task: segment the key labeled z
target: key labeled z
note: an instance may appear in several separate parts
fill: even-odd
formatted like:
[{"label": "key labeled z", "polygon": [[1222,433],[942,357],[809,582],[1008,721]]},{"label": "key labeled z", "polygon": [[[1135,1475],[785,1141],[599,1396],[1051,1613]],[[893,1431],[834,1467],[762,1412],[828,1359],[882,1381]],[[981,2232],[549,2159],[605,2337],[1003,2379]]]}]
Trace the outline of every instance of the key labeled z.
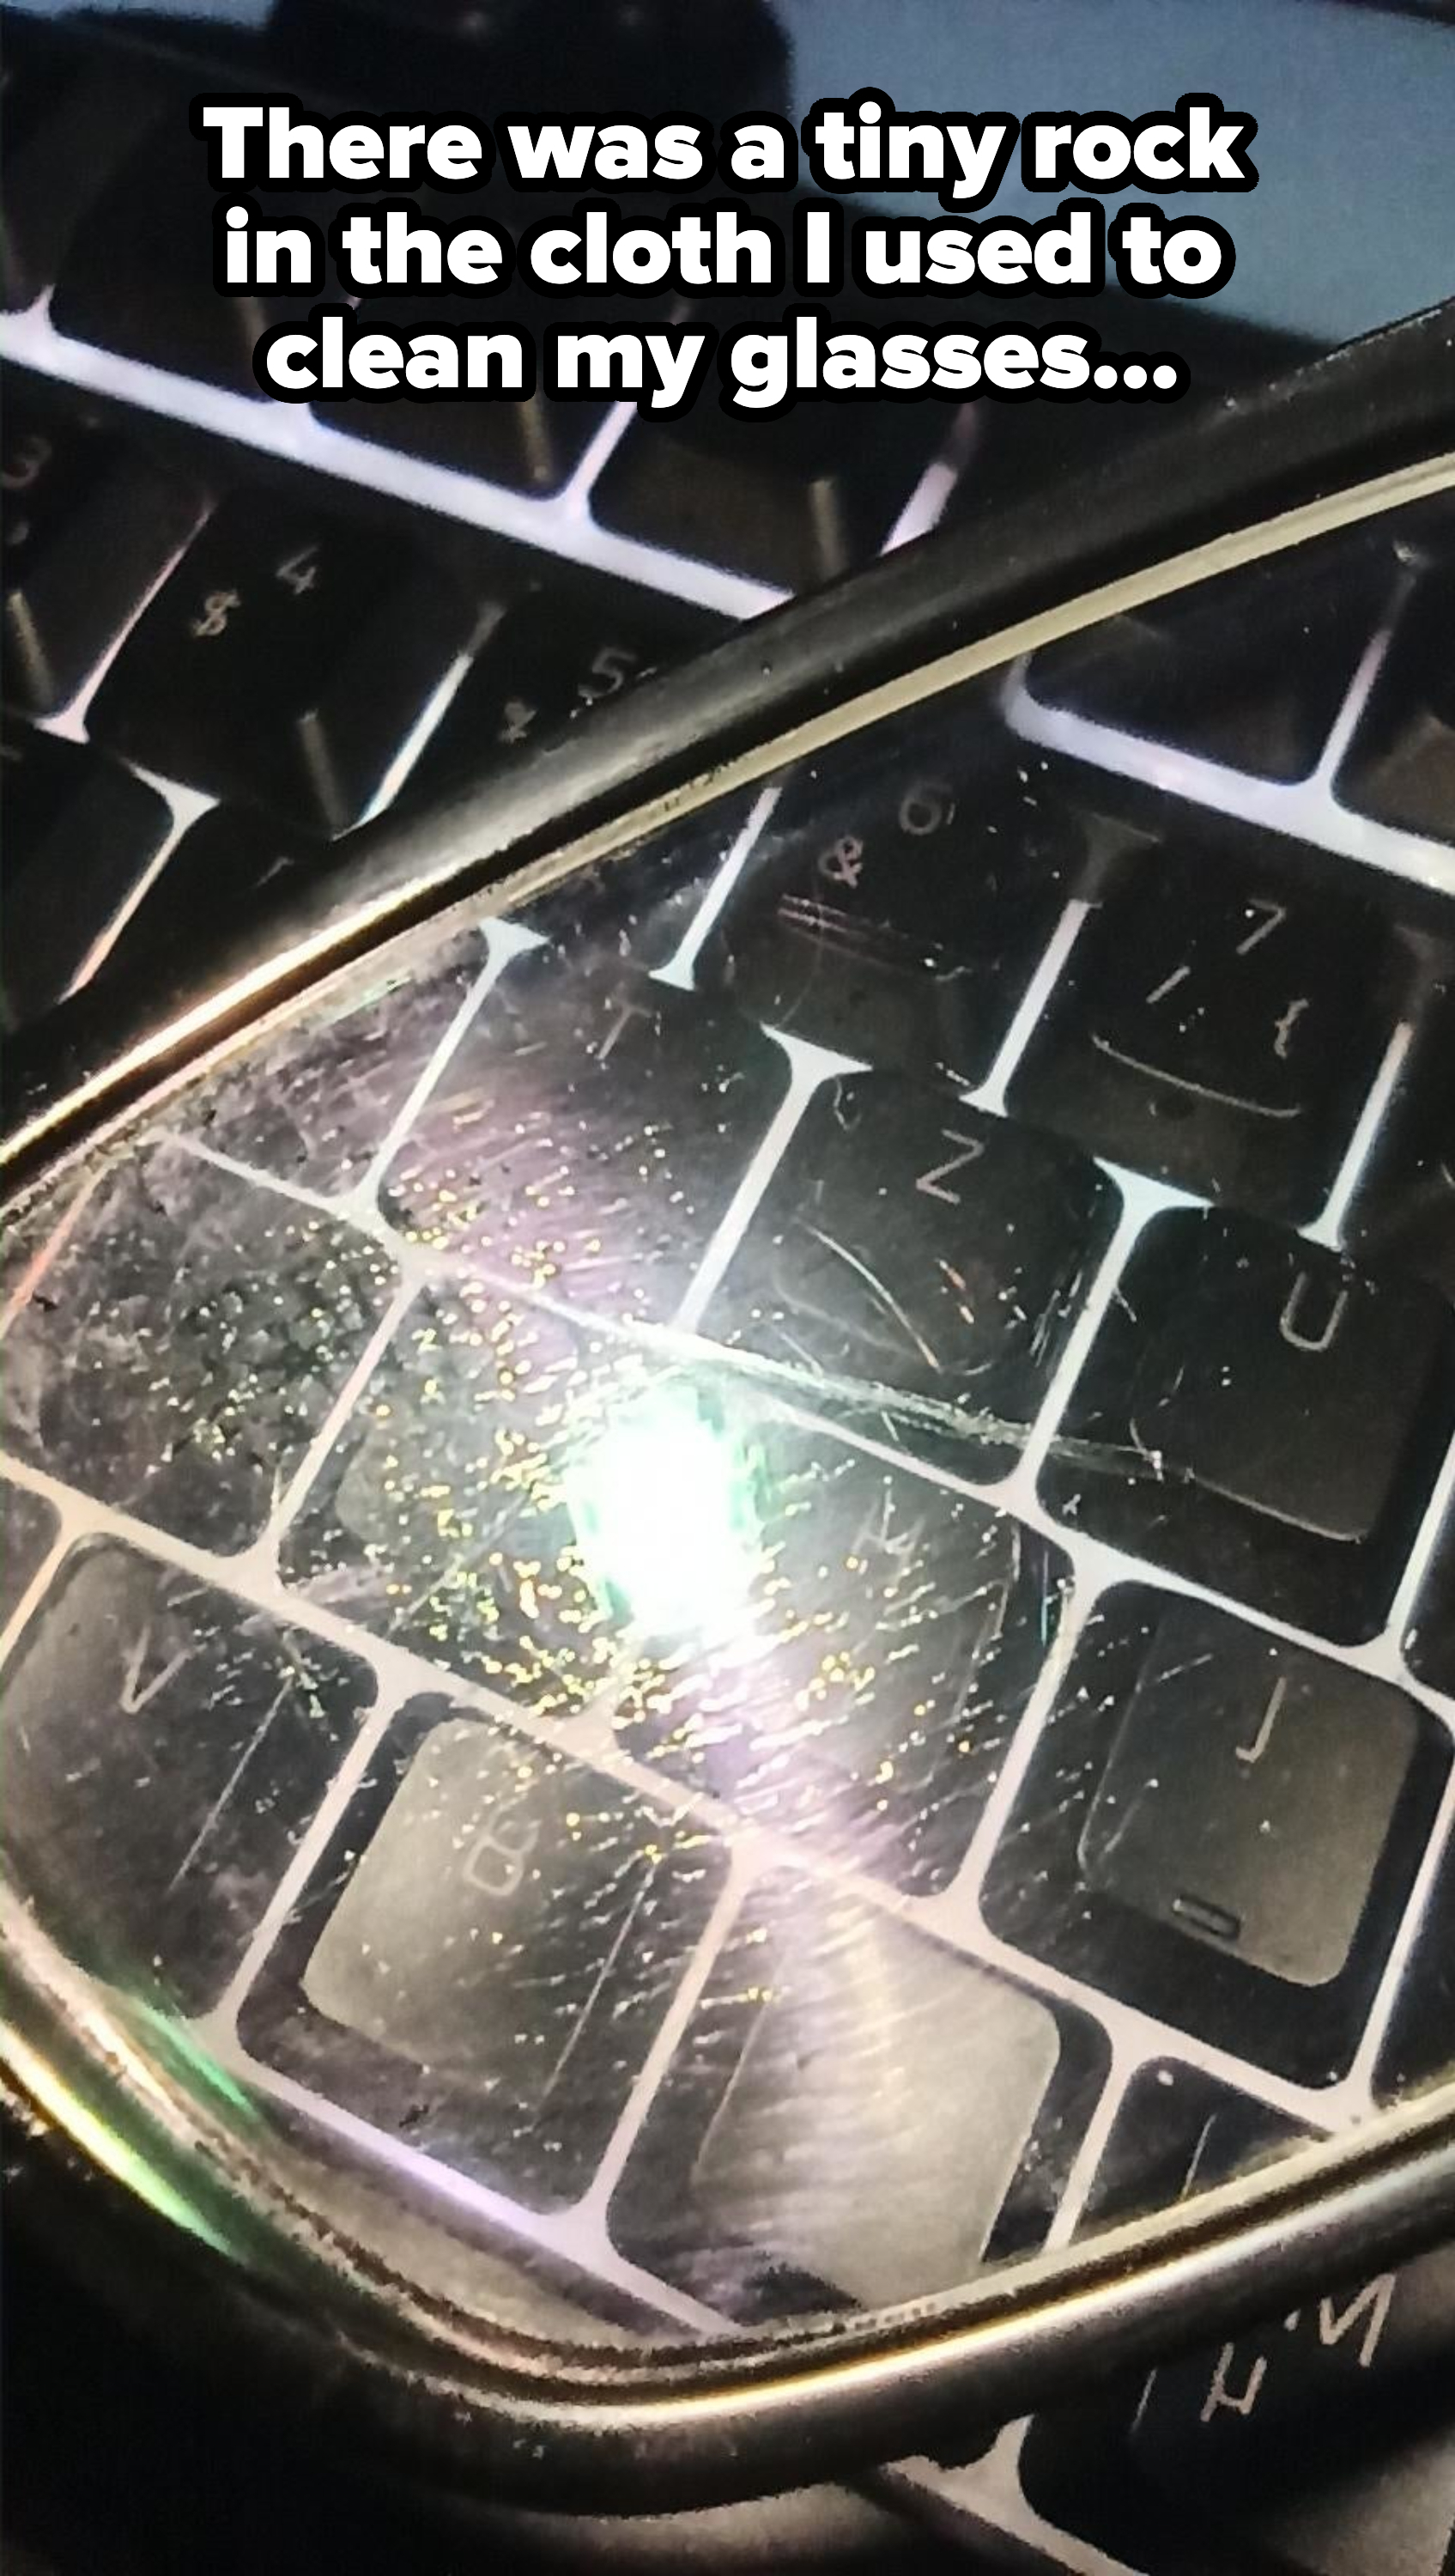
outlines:
[{"label": "key labeled z", "polygon": [[917,1191],[958,1207],[962,1204],[961,1194],[943,1185],[949,1178],[981,1157],[986,1150],[984,1141],[967,1137],[957,1131],[941,1130],[942,1137],[962,1150],[918,1176],[914,1184]]}]

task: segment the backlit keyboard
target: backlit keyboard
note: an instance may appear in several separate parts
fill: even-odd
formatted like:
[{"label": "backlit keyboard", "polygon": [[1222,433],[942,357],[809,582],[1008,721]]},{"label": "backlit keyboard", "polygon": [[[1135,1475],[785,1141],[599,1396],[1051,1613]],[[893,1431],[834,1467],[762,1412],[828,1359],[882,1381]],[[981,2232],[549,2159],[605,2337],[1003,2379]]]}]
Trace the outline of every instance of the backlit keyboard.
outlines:
[{"label": "backlit keyboard", "polygon": [[[1435,515],[1143,614],[783,780],[687,837],[441,953],[428,978],[377,982],[329,1029],[271,1039],[267,1078],[222,1079],[14,1253],[0,1379],[9,1830],[47,1833],[56,1767],[76,1783],[57,1867],[72,1885],[124,1836],[130,1913],[63,1930],[98,1977],[119,1937],[257,2090],[334,2137],[371,2139],[603,2293],[687,2325],[907,2296],[1237,2166],[1265,2140],[1334,2131],[1450,2063],[1455,1715],[1455,1140],[1450,1113],[1455,964],[1455,522]],[[488,771],[722,629],[976,496],[953,423],[913,409],[852,440],[819,420],[643,427],[616,408],[501,423],[464,407],[310,419],[250,393],[209,284],[158,258],[104,155],[45,207],[27,177],[53,117],[85,131],[85,67],[30,39],[5,100],[5,908],[0,994],[9,1027],[244,915],[366,817]],[[1442,2253],[1063,2411],[891,2472],[903,2500],[1067,2568],[1449,2576],[1455,2508],[1452,2261]],[[670,1539],[671,1494],[582,1492],[564,1422],[646,1406],[652,1440],[690,1482],[706,1446],[748,1460],[753,1571],[726,1646]],[[140,81],[117,127],[138,138],[166,105]],[[582,1526],[617,1531],[605,1578],[582,1571]],[[962,2031],[1011,2071],[988,2099]],[[987,432],[985,492],[1015,479]]]}]

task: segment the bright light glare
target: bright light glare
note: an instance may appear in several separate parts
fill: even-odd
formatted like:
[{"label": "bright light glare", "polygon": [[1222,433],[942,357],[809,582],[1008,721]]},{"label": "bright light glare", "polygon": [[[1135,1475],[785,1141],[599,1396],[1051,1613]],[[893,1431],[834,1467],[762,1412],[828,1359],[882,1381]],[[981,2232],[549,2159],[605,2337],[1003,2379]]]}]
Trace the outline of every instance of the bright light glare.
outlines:
[{"label": "bright light glare", "polygon": [[751,1462],[734,1436],[708,1419],[688,1389],[658,1390],[612,1422],[577,1460],[566,1481],[566,1492],[589,1583],[644,1632],[732,1634],[743,1622],[758,1549]]}]

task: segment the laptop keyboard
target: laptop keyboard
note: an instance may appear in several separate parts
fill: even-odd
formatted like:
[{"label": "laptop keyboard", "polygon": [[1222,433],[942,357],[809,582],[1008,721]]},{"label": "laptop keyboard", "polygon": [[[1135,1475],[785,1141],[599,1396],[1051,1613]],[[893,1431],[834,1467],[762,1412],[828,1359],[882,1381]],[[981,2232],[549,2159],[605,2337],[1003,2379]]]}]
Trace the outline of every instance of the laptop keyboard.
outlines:
[{"label": "laptop keyboard", "polygon": [[[1450,2063],[1455,1582],[1455,1193],[1449,1144],[1455,812],[1454,526],[1433,513],[1399,535],[1331,543],[1295,584],[1256,572],[1049,654],[994,695],[825,758],[633,866],[630,908],[591,881],[268,1048],[268,1077],[221,1080],[14,1264],[1,1422],[12,1828],[48,1831],[58,1766],[75,1785],[58,1872],[83,1886],[119,1832],[135,1855],[128,1921],[56,1922],[98,1976],[120,1935],[260,2091],[339,2136],[374,2138],[546,2254],[681,2325],[908,2295],[1230,2170],[1276,2139],[1336,2130]],[[116,166],[55,158],[94,110],[85,63],[29,38],[4,92],[6,1024],[249,914],[360,820],[482,772],[754,611],[974,497],[977,464],[933,407],[735,429],[713,414],[646,428],[616,408],[439,406],[309,418],[250,394],[211,284],[116,220],[129,144],[162,109],[142,80],[115,105]],[[1443,2253],[1084,2403],[891,2474],[979,2551],[1003,2538],[1072,2569],[1450,2570],[1455,2423],[1438,2390],[1455,2316]],[[752,1573],[731,1650],[670,1648],[702,1610],[669,1542],[673,1495],[643,1493],[632,1562],[588,1582],[578,1536],[614,1497],[581,1493],[566,1423],[647,1414],[690,1482],[703,1441],[751,1461]],[[693,1353],[665,1375],[650,1334],[669,1325]],[[928,2134],[896,2107],[917,2082],[937,2104]]]}]

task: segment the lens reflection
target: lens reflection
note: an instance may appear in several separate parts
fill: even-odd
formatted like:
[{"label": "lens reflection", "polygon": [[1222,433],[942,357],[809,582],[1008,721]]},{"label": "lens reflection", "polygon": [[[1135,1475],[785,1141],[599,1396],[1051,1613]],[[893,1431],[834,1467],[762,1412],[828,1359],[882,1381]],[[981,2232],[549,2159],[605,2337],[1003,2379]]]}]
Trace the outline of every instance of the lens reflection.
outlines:
[{"label": "lens reflection", "polygon": [[[16,1231],[4,1365],[5,1868],[30,1915],[194,2090],[306,2143],[322,2198],[393,2262],[465,2299],[466,2248],[517,2248],[521,2278],[644,2333],[897,2301],[1184,2196],[1449,2078],[1455,1598],[1454,814],[1436,693],[1409,678],[1449,539],[1438,520],[1207,597],[1196,615],[1136,620],[808,763],[745,817],[603,869],[584,896],[313,1007],[92,1166]],[[1239,620],[1263,611],[1300,649],[1242,656]]]}]

